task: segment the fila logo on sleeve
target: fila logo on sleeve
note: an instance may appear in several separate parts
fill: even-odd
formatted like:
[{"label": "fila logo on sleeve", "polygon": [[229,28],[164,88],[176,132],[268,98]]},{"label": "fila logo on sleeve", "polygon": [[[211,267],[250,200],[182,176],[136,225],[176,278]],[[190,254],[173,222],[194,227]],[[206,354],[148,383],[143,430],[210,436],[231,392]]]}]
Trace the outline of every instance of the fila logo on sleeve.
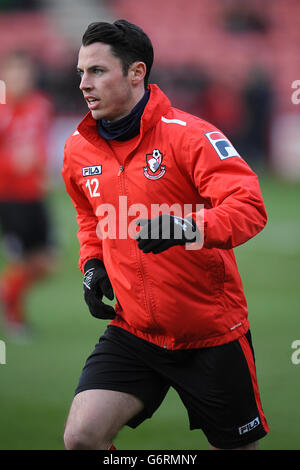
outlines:
[{"label": "fila logo on sleeve", "polygon": [[236,150],[230,142],[221,132],[215,131],[211,131],[206,133],[205,134],[205,135],[217,153],[220,159],[223,160],[232,157],[240,157],[239,153]]}]

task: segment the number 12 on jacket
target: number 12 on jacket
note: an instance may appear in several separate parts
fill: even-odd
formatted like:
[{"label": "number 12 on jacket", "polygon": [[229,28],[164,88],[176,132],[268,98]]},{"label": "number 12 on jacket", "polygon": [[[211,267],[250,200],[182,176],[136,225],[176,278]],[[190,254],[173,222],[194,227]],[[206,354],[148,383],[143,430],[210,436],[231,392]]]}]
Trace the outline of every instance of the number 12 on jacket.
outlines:
[{"label": "number 12 on jacket", "polygon": [[99,181],[97,178],[93,178],[90,180],[89,178],[86,182],[86,186],[89,190],[90,196],[93,197],[98,197],[100,196],[100,192],[98,191],[99,185]]}]

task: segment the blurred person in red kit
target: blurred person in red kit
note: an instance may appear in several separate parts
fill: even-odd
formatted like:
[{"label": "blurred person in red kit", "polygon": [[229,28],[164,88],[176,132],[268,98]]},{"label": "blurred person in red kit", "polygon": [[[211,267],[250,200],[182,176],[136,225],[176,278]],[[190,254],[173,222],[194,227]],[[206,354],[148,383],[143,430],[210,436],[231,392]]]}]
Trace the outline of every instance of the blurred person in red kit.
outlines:
[{"label": "blurred person in red kit", "polygon": [[55,264],[55,258],[48,211],[45,200],[47,192],[48,167],[47,162],[47,146],[48,134],[53,114],[53,107],[48,97],[36,89],[36,66],[32,57],[25,51],[13,50],[1,60],[1,78],[4,82],[6,91],[5,104],[0,105],[0,227],[5,261],[0,280],[0,295],[2,307],[3,323],[8,333],[20,336],[28,332],[28,321],[25,309],[25,295],[32,286],[53,271]]}]

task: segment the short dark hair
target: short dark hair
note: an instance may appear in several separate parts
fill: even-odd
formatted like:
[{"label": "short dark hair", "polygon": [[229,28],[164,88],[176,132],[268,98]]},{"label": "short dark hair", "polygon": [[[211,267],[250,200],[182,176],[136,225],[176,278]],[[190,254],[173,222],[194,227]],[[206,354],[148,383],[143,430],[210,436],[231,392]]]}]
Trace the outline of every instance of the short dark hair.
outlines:
[{"label": "short dark hair", "polygon": [[123,74],[127,75],[130,65],[137,61],[143,61],[146,65],[146,73],[144,81],[145,87],[147,86],[154,56],[153,47],[151,41],[144,31],[138,26],[127,21],[128,20],[120,19],[111,24],[107,22],[94,22],[89,25],[82,38],[82,45],[87,46],[93,43],[98,42],[109,44],[114,55],[120,59],[122,66]]}]

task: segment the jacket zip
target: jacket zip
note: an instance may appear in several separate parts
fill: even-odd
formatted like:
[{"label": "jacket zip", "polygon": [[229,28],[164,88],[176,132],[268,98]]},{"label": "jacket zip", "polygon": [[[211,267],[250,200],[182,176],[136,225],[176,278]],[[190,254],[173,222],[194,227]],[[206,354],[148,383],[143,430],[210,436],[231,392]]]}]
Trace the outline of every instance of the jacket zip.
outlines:
[{"label": "jacket zip", "polygon": [[[137,254],[138,252],[139,266],[139,270],[141,277],[143,285],[144,297],[146,306],[150,317],[155,324],[157,324],[152,313],[152,309],[151,302],[147,295],[146,294],[147,289],[146,288],[146,283],[142,260],[141,255],[137,246],[136,245]],[[119,181],[120,181],[121,195],[126,195],[125,185],[124,182],[125,176],[124,172],[125,168],[124,165],[120,165],[118,173]]]},{"label": "jacket zip", "polygon": [[118,176],[119,177],[124,170],[124,166],[122,164],[119,169]]}]

